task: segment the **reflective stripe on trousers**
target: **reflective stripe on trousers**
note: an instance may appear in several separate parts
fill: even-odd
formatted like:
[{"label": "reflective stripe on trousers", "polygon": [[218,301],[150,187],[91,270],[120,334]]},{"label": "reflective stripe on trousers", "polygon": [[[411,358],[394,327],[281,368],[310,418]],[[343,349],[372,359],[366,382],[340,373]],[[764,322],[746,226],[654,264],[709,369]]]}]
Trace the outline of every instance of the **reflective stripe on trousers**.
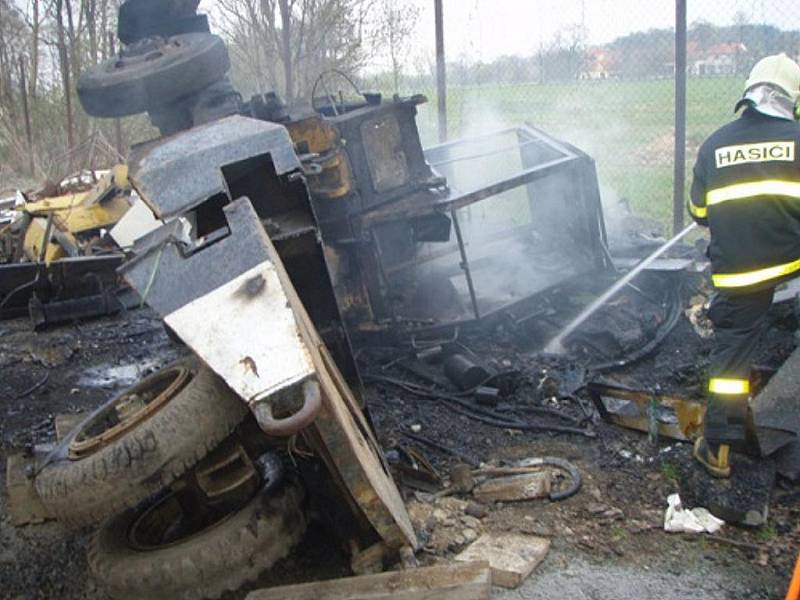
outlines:
[{"label": "reflective stripe on trousers", "polygon": [[748,395],[750,391],[749,379],[711,377],[708,388],[710,393],[725,396],[735,396]]}]

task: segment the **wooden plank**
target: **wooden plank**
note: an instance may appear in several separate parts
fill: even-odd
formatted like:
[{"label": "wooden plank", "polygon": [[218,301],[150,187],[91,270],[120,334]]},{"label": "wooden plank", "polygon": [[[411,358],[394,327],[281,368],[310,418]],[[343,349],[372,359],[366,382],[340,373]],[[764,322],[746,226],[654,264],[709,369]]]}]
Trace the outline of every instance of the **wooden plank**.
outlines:
[{"label": "wooden plank", "polygon": [[547,497],[551,490],[551,474],[549,470],[533,473],[491,478],[474,488],[473,493],[474,498],[482,503],[521,501]]},{"label": "wooden plank", "polygon": [[461,564],[449,564],[392,572],[257,590],[248,594],[245,600],[432,600],[488,600],[491,594],[491,572],[487,562],[472,562]]},{"label": "wooden plank", "polygon": [[381,541],[367,548],[353,553],[351,560],[351,569],[354,574],[359,575],[376,574],[384,571],[384,560],[388,552],[387,545]]},{"label": "wooden plank", "polygon": [[35,459],[31,457],[25,457],[20,454],[8,455],[6,467],[6,490],[8,497],[8,511],[12,525],[17,526],[34,523],[40,523],[50,518],[35,489],[33,481],[26,476],[26,469],[35,467]]},{"label": "wooden plank", "polygon": [[544,558],[549,550],[551,540],[541,537],[512,533],[489,533],[482,536],[475,542],[456,556],[456,560],[467,562],[484,561],[489,563],[491,567],[493,584],[503,587],[513,589],[519,586],[522,582]]}]

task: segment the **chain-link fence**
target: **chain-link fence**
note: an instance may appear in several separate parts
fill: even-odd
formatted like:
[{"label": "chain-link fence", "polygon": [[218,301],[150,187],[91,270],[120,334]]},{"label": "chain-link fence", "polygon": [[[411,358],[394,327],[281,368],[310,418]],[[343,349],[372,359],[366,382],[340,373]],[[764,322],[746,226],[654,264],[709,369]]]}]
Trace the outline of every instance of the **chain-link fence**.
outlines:
[{"label": "chain-link fence", "polygon": [[[444,0],[444,31],[447,66],[447,136],[453,138],[529,122],[583,149],[596,159],[605,204],[623,202],[640,214],[654,218],[665,224],[671,223],[675,156],[675,2],[642,2],[630,0]],[[744,80],[755,61],[768,54],[783,52],[796,59],[800,56],[800,4],[786,0],[687,0],[686,187],[689,183],[696,150],[710,132],[734,117],[732,108],[742,92]],[[433,0],[421,0],[415,42],[420,51],[409,58],[400,78],[392,77],[400,93],[423,92],[432,100],[420,110],[419,122],[426,145],[437,141]],[[380,87],[385,81],[376,76],[366,81]]]}]

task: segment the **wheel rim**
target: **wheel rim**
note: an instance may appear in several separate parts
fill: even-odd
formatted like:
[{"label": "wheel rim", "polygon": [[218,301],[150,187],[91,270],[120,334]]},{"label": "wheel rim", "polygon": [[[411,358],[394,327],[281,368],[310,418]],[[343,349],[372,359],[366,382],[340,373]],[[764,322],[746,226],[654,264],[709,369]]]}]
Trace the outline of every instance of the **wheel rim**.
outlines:
[{"label": "wheel rim", "polygon": [[[127,531],[128,543],[132,548],[143,551],[159,549],[185,542],[218,526],[233,516],[258,494],[270,491],[275,483],[268,474],[266,479],[262,479],[240,445],[236,444],[227,449],[224,445],[215,451],[217,455],[210,455],[193,472],[193,476],[172,487],[136,514]],[[212,494],[198,481],[206,478],[198,473],[206,467],[208,471],[214,471],[210,477],[226,484],[227,492],[221,495]],[[249,475],[231,483],[231,477],[242,472],[241,466],[250,471]]]},{"label": "wheel rim", "polygon": [[86,423],[70,444],[69,449],[69,459],[78,460],[96,452],[132,429],[151,416],[171,400],[189,383],[195,373],[186,367],[173,367],[158,372],[122,394]]},{"label": "wheel rim", "polygon": [[121,51],[116,60],[108,62],[106,72],[120,72],[149,66],[152,61],[159,60],[167,56],[172,55],[183,50],[189,45],[188,41],[171,38],[166,39],[158,38],[147,38],[136,43]]},{"label": "wheel rim", "polygon": [[176,493],[170,492],[135,517],[128,530],[127,539],[131,547],[137,550],[146,551],[164,548],[185,542],[210,530],[231,518],[243,505],[230,506],[223,510],[205,511],[201,518],[192,518],[191,512],[185,509]]}]

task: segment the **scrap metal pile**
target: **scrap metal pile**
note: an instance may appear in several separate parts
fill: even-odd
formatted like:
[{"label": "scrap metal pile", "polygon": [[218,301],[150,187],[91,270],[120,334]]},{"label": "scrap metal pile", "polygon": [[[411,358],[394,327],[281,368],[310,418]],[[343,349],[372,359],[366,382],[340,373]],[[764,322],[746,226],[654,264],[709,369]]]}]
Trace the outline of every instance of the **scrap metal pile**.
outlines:
[{"label": "scrap metal pile", "polygon": [[57,185],[27,194],[19,191],[5,213],[5,223],[0,229],[0,318],[7,318],[29,313],[35,328],[81,318],[113,313],[122,309],[124,301],[117,296],[117,277],[115,271],[125,257],[116,241],[107,233],[129,210],[132,190],[127,178],[127,168],[119,165],[110,171],[88,171],[69,177]]}]

